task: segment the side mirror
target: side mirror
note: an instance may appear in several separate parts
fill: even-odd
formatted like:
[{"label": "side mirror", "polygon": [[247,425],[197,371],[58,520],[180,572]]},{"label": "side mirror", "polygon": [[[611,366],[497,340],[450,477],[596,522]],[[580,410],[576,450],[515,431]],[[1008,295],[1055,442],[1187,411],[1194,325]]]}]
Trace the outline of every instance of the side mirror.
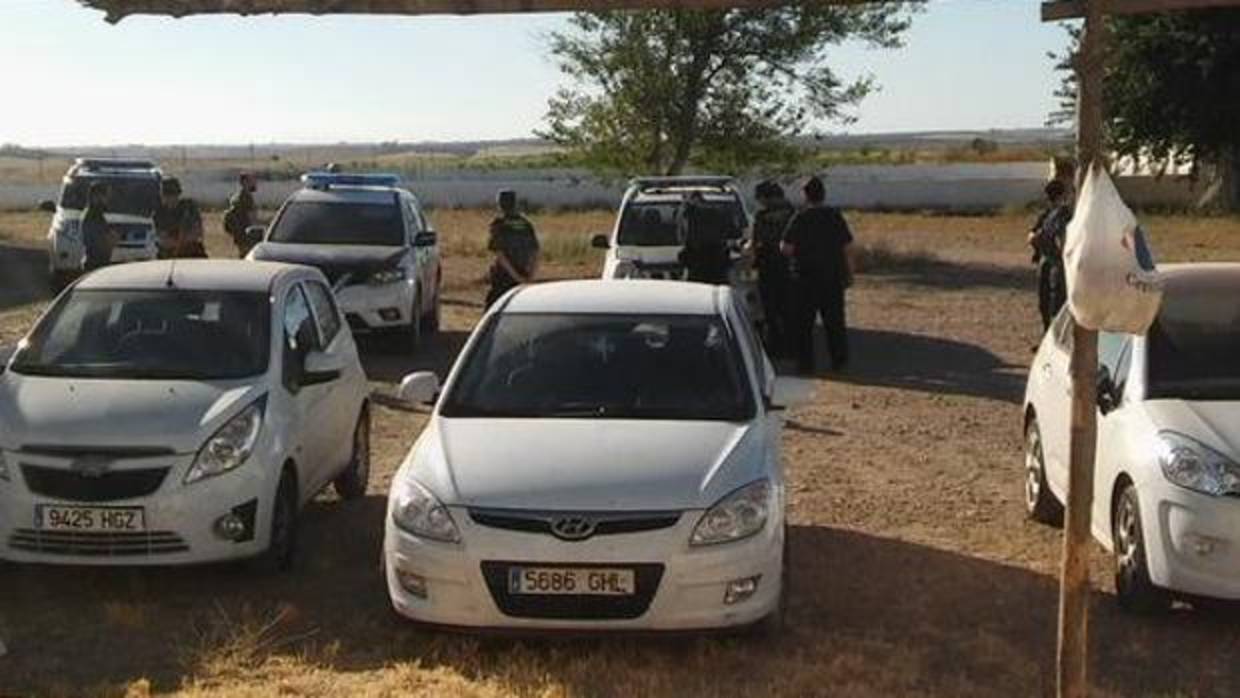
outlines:
[{"label": "side mirror", "polygon": [[49,213],[55,213],[57,208],[56,203],[51,200],[42,200],[38,205],[39,210]]},{"label": "side mirror", "polygon": [[596,234],[591,239],[591,247],[597,249],[601,249],[605,250],[610,248],[610,244],[607,236],[602,234]]},{"label": "side mirror", "polygon": [[397,398],[408,405],[433,404],[437,398],[440,391],[440,383],[437,375],[433,372],[419,371],[407,375],[401,380],[397,392]]},{"label": "side mirror", "polygon": [[244,234],[245,240],[251,244],[257,244],[262,242],[264,238],[266,230],[265,226],[259,225],[252,225],[247,227]]},{"label": "side mirror", "polygon": [[306,355],[300,382],[302,386],[318,385],[332,382],[340,378],[345,367],[345,363],[343,359],[337,356],[320,351],[312,351]]},{"label": "side mirror", "polygon": [[415,235],[414,242],[414,247],[432,247],[436,245],[438,241],[436,231],[421,231]]},{"label": "side mirror", "polygon": [[1108,368],[1104,366],[1098,368],[1097,381],[1096,401],[1100,412],[1104,415],[1114,410],[1118,405],[1118,397],[1116,394],[1116,386]]},{"label": "side mirror", "polygon": [[808,379],[789,376],[780,376],[775,379],[771,394],[767,400],[767,409],[773,411],[782,411],[809,403],[812,399],[816,387],[814,382]]}]

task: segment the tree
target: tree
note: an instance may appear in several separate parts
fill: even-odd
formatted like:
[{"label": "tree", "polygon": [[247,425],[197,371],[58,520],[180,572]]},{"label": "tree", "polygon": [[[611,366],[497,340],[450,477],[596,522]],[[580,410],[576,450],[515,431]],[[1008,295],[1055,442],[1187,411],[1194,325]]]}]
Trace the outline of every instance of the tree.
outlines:
[{"label": "tree", "polygon": [[[1111,44],[1104,84],[1108,147],[1116,154],[1160,163],[1191,164],[1194,172],[1208,182],[1200,205],[1235,210],[1240,206],[1240,9],[1208,10],[1111,18]],[[1076,83],[1069,58],[1061,56],[1058,67],[1068,73],[1057,95],[1062,99],[1061,110],[1051,116],[1056,122],[1070,121],[1075,107]],[[1073,54],[1080,40],[1079,30],[1071,30]]]},{"label": "tree", "polygon": [[871,5],[834,6],[808,1],[780,8],[706,11],[682,10],[576,13],[570,21],[570,29],[550,34],[550,52],[571,82],[550,99],[544,136],[579,153],[595,170],[678,174],[690,165],[742,172],[757,163],[786,160],[796,155],[792,140],[818,121],[849,122],[848,110],[875,88],[869,76],[846,82],[827,66],[827,49],[849,39],[859,39],[874,47],[896,48],[919,1]]}]

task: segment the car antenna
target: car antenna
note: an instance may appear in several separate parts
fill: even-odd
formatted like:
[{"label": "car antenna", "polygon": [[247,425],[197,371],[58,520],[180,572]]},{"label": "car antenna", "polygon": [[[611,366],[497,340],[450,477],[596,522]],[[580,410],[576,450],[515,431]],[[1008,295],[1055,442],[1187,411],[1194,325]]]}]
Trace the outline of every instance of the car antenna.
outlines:
[{"label": "car antenna", "polygon": [[173,278],[175,272],[175,268],[176,260],[172,259],[170,265],[168,275],[165,282],[165,286],[168,288],[175,288],[175,284]]}]

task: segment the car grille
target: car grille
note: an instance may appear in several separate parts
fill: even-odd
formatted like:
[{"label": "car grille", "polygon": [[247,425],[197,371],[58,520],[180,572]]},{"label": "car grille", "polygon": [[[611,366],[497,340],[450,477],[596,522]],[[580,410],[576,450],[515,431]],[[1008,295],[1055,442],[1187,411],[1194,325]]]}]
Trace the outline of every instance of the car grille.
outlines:
[{"label": "car grille", "polygon": [[169,471],[168,467],[128,470],[108,471],[93,477],[76,471],[24,464],[20,467],[26,484],[32,493],[61,500],[81,502],[105,502],[143,497],[151,494],[158,490]]},{"label": "car grille", "polygon": [[[569,620],[616,620],[635,619],[646,613],[656,593],[664,571],[663,564],[642,564],[620,563],[600,565],[573,565],[495,561],[483,561],[480,566],[489,591],[501,612],[510,617]],[[542,567],[598,567],[632,569],[635,574],[635,594],[626,597],[579,595],[512,595],[508,589],[508,570],[514,566],[528,565]]]},{"label": "car grille", "polygon": [[491,528],[549,535],[556,535],[552,525],[559,519],[566,517],[580,517],[593,523],[593,534],[573,540],[584,540],[594,536],[636,533],[664,529],[674,526],[679,522],[681,514],[677,512],[625,512],[607,513],[585,512],[539,512],[493,509],[469,509],[469,516],[474,523]]},{"label": "car grille", "polygon": [[9,539],[9,548],[26,552],[56,555],[113,557],[145,556],[186,552],[190,549],[182,538],[170,532],[116,533],[94,533],[17,529]]}]

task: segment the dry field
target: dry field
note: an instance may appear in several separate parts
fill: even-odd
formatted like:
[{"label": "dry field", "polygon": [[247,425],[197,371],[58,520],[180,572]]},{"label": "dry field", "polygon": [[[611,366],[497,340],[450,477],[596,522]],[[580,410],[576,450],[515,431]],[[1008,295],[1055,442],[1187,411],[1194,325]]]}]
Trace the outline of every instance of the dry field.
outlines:
[{"label": "dry field", "polygon": [[[780,637],[513,639],[440,634],[412,627],[391,613],[377,568],[384,497],[391,473],[425,421],[422,415],[379,409],[375,426],[375,473],[368,498],[346,503],[323,495],[306,512],[301,564],[289,575],[262,577],[232,567],[165,570],[121,570],[0,567],[0,635],[9,650],[0,660],[0,695],[48,695],[182,693],[190,695],[475,696],[1044,696],[1053,691],[1053,650],[1059,532],[1024,521],[1021,505],[1020,407],[1025,368],[1038,333],[1031,272],[1022,240],[1027,219],[854,214],[859,239],[871,248],[867,268],[850,298],[855,360],[847,375],[821,377],[816,402],[794,413],[785,436],[791,495],[791,588],[789,624]],[[1145,620],[1121,615],[1111,597],[1108,561],[1096,554],[1092,634],[1093,679],[1098,696],[1232,696],[1240,694],[1240,612],[1222,607]],[[366,365],[379,390],[409,369],[446,369],[480,310],[484,213],[440,211],[436,217],[447,250],[449,281],[445,330],[424,353],[406,359],[370,352]],[[21,335],[46,301],[39,244],[47,220],[41,214],[0,215],[0,343]],[[1147,221],[1161,259],[1240,259],[1240,220],[1154,218]],[[601,213],[537,217],[551,254],[546,273],[558,277],[589,274],[598,267],[584,234],[606,228],[609,216]],[[212,252],[227,252],[227,242],[213,232]]]}]

